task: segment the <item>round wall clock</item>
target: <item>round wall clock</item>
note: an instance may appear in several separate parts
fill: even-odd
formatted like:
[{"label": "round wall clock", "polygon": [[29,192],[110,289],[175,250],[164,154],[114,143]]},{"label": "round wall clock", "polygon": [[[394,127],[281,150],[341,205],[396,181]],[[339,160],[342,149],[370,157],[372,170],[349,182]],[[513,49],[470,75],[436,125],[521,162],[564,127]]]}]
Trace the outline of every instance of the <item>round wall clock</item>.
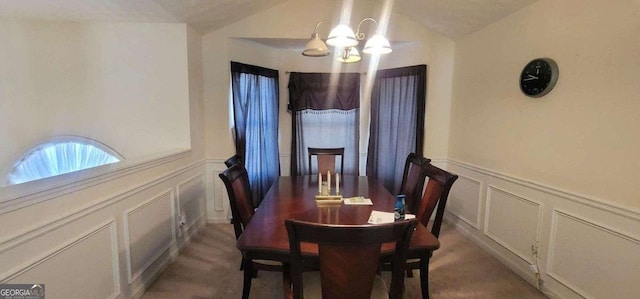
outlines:
[{"label": "round wall clock", "polygon": [[536,97],[541,97],[549,93],[554,87],[558,79],[559,74],[558,67],[554,60],[547,58],[540,58],[530,61],[523,69],[520,76],[520,87],[523,93],[528,96],[538,98]]}]

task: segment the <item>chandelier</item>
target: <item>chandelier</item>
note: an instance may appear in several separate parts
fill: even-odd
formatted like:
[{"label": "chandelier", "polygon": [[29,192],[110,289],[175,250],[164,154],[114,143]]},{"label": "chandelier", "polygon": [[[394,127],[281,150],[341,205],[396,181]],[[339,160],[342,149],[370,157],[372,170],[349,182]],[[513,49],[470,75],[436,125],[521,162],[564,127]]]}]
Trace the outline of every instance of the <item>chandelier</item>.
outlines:
[{"label": "chandelier", "polygon": [[319,25],[327,21],[324,20],[317,23],[315,30],[302,53],[302,55],[312,57],[321,57],[329,55],[331,53],[326,45],[336,47],[340,54],[336,60],[343,63],[352,63],[360,61],[361,57],[356,47],[360,42],[366,38],[365,33],[361,31],[361,25],[366,21],[371,21],[375,23],[376,27],[376,33],[367,40],[362,50],[363,53],[370,54],[386,54],[392,51],[389,41],[382,35],[378,33],[378,24],[375,19],[368,17],[359,22],[356,33],[347,25],[341,24],[332,29],[325,44],[319,36],[318,31]]}]

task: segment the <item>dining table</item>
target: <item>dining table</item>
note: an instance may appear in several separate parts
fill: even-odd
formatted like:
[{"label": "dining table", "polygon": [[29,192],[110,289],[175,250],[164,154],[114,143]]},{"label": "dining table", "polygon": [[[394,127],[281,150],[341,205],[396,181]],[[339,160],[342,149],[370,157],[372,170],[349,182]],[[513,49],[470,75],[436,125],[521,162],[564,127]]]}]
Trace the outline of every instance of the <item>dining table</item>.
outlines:
[{"label": "dining table", "polygon": [[[247,259],[264,259],[282,262],[285,267],[289,264],[291,256],[287,230],[284,223],[286,219],[292,219],[327,224],[352,225],[360,225],[367,224],[372,211],[393,212],[396,197],[388,191],[381,181],[373,177],[344,175],[340,177],[339,188],[339,195],[345,198],[354,197],[363,197],[371,200],[372,205],[349,205],[342,203],[326,203],[321,200],[315,200],[319,190],[318,175],[303,175],[301,176],[281,176],[276,179],[259,205],[249,223],[244,229],[236,245]],[[440,241],[424,226],[419,224],[413,232],[410,243],[409,256],[424,258],[427,262],[433,251],[440,247]],[[301,250],[304,255],[318,256],[318,249],[316,244],[302,243]],[[381,256],[389,256],[394,252],[395,243],[391,243],[382,245]],[[337,187],[332,185],[331,193],[335,194]],[[427,279],[427,275],[421,275],[421,279]],[[424,280],[424,286],[429,283]]]}]

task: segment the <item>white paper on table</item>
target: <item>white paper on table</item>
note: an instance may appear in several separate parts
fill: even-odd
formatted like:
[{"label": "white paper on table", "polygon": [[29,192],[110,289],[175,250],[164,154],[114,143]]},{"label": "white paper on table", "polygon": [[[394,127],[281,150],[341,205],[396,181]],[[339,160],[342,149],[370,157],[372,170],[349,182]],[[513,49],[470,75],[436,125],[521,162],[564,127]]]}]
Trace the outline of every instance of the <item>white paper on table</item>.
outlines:
[{"label": "white paper on table", "polygon": [[392,212],[385,212],[373,210],[368,220],[369,225],[370,224],[374,224],[391,223],[395,221],[394,213]]},{"label": "white paper on table", "polygon": [[[369,225],[370,224],[375,224],[390,223],[395,222],[395,213],[391,212],[386,212],[373,210],[368,220]],[[405,214],[404,219],[406,220],[415,218],[415,214]]]},{"label": "white paper on table", "polygon": [[344,204],[349,205],[373,205],[372,201],[368,198],[360,197],[350,197],[348,198],[343,198],[343,200]]}]

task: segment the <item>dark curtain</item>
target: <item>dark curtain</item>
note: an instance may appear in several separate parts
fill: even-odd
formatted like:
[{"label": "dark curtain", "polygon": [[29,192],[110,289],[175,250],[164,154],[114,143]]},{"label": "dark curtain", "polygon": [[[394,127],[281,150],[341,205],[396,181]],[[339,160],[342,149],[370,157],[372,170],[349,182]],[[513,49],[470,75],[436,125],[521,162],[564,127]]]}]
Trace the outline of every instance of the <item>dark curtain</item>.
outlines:
[{"label": "dark curtain", "polygon": [[422,156],[423,147],[426,93],[426,65],[413,66],[378,71],[373,85],[371,97],[371,110],[370,133],[368,148],[367,167],[367,176],[373,176],[381,180],[387,189],[395,194],[399,191],[403,175],[404,164],[409,153],[414,152]]},{"label": "dark curtain", "polygon": [[291,72],[289,80],[289,107],[292,113],[291,175],[301,175],[309,172],[307,163],[308,147],[330,148],[345,147],[343,174],[358,174],[359,156],[359,115],[360,73],[305,73]]},{"label": "dark curtain", "polygon": [[278,71],[257,66],[248,65],[236,62],[231,62],[232,91],[233,95],[233,110],[236,153],[243,157],[251,185],[254,204],[258,206],[260,202],[274,181],[280,174],[280,167],[278,143],[278,132],[279,82]]}]

